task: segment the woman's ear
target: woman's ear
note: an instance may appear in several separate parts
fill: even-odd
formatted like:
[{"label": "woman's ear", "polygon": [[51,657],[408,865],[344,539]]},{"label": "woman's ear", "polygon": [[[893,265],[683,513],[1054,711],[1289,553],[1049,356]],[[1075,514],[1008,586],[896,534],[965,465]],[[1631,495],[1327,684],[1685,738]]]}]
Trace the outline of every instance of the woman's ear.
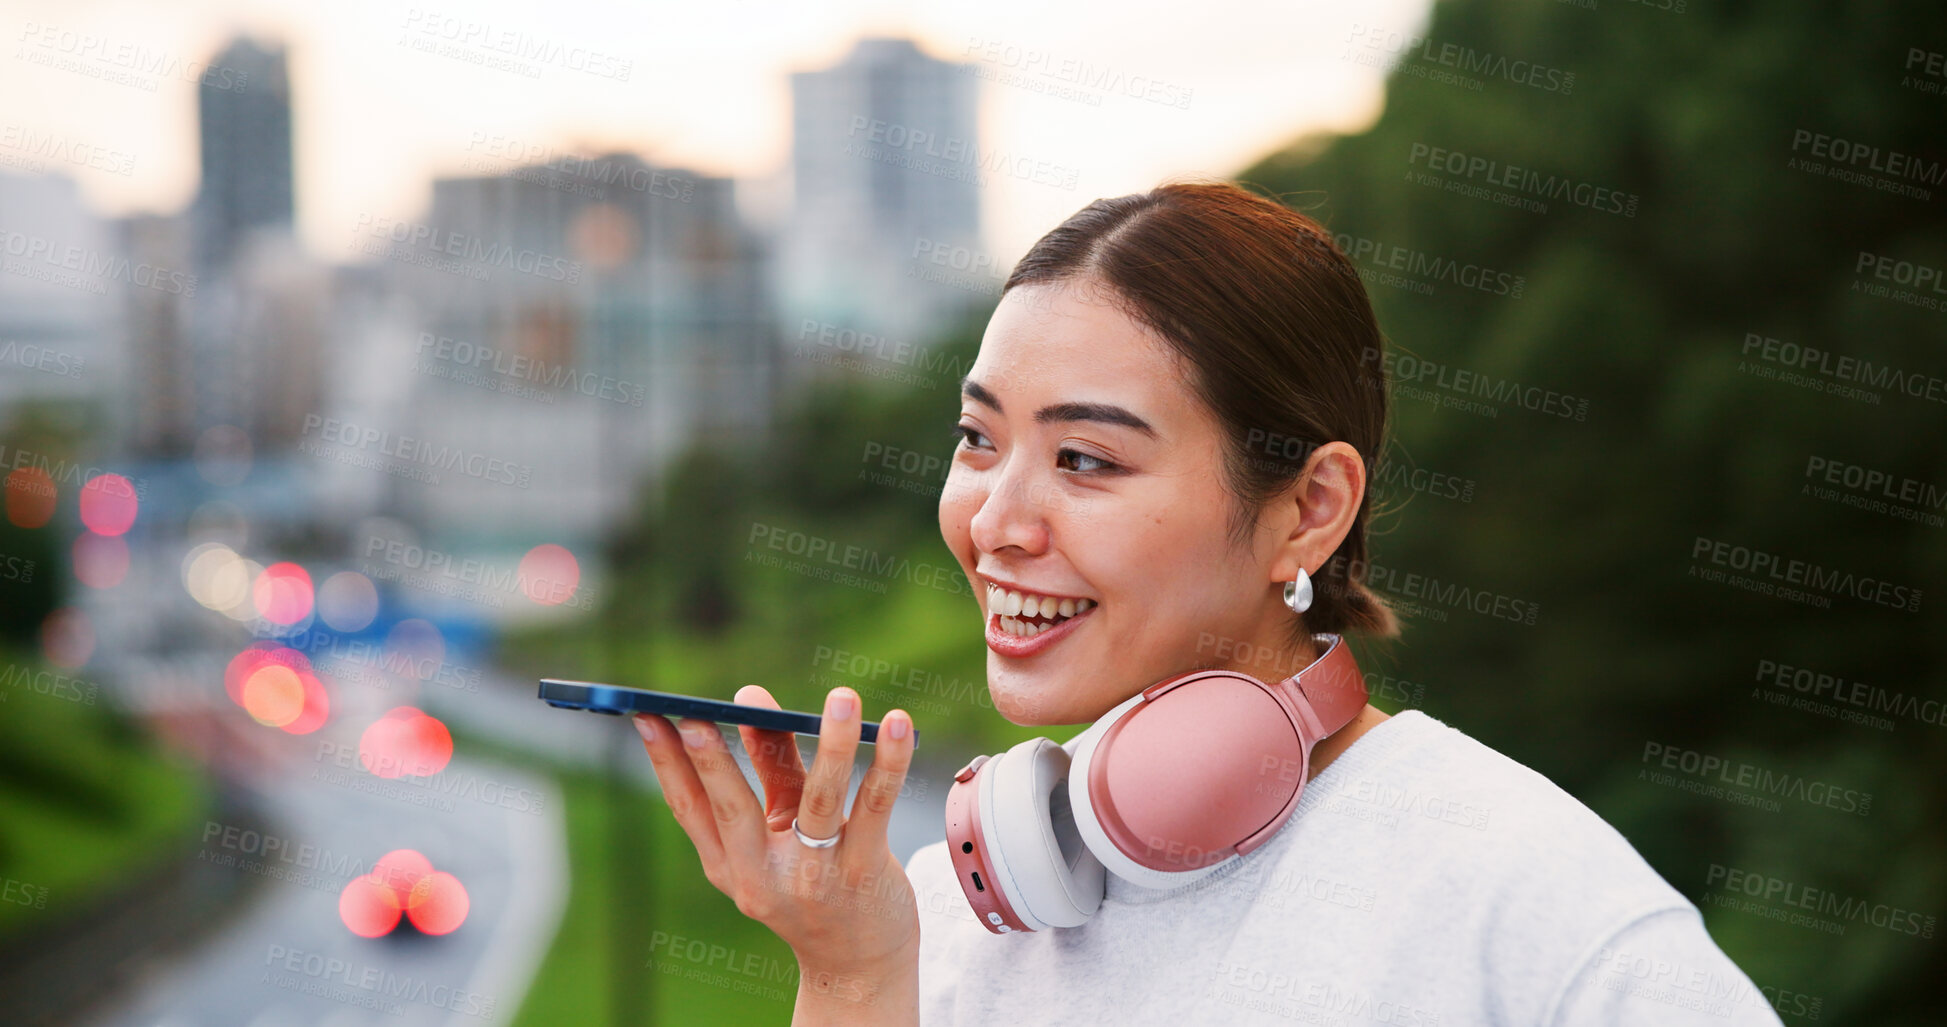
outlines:
[{"label": "woman's ear", "polygon": [[1278,502],[1289,504],[1287,521],[1291,526],[1272,565],[1272,574],[1279,581],[1292,581],[1301,567],[1315,576],[1351,531],[1365,494],[1366,474],[1364,462],[1357,450],[1346,442],[1334,441],[1318,447],[1308,459],[1305,470]]}]

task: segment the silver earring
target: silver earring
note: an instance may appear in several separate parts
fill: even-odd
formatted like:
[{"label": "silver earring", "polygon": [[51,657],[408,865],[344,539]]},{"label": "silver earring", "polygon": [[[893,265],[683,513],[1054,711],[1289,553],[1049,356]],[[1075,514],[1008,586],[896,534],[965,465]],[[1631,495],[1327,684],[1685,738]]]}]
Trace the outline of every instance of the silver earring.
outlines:
[{"label": "silver earring", "polygon": [[1304,569],[1300,568],[1295,579],[1284,584],[1284,602],[1295,614],[1301,614],[1307,610],[1312,603],[1314,595],[1313,588],[1309,575]]}]

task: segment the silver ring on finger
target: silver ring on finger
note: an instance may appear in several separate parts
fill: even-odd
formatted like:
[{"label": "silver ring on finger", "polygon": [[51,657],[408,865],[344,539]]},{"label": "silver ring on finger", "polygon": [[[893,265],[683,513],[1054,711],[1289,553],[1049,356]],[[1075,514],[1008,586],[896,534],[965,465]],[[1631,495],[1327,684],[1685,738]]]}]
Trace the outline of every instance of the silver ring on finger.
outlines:
[{"label": "silver ring on finger", "polygon": [[799,827],[797,818],[795,815],[792,822],[792,829],[798,840],[807,847],[814,849],[822,849],[831,847],[837,844],[842,833],[842,828],[831,837],[823,839],[815,839],[807,836]]}]

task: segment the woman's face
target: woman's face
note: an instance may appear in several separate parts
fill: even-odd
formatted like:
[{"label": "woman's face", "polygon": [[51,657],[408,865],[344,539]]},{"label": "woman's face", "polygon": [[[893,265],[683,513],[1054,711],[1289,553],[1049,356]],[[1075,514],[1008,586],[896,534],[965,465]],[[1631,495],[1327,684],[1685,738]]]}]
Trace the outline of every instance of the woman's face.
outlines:
[{"label": "woman's face", "polygon": [[[1187,371],[1165,342],[1115,309],[1092,281],[1016,287],[1002,298],[987,328],[961,397],[961,431],[939,507],[942,535],[968,576],[985,622],[989,687],[997,709],[1015,724],[1067,724],[1091,721],[1148,685],[1187,670],[1239,665],[1224,657],[1240,644],[1279,646],[1292,614],[1283,607],[1275,577],[1278,531],[1260,531],[1237,549],[1226,541],[1233,502],[1222,479],[1222,438],[1215,417],[1191,390]],[[1024,605],[1011,605],[1001,588],[1058,600],[1028,624],[1055,623],[1033,639],[1021,636]]]}]

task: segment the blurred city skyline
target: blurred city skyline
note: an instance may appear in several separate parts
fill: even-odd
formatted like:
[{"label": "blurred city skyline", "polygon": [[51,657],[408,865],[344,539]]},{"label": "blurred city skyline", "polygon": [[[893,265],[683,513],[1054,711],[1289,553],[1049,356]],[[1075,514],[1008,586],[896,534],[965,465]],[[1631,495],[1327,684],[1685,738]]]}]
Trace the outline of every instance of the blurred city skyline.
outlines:
[{"label": "blurred city skyline", "polygon": [[736,180],[739,212],[763,227],[779,224],[790,211],[791,75],[836,64],[863,36],[910,37],[929,57],[962,64],[977,88],[982,148],[1074,170],[1072,187],[994,175],[983,189],[982,234],[998,254],[1014,254],[1090,198],[1140,191],[1171,175],[1222,175],[1307,132],[1357,132],[1378,116],[1385,72],[1337,53],[1356,25],[1410,33],[1426,21],[1428,3],[1408,0],[1362,10],[1338,32],[1321,32],[1316,18],[1274,5],[1242,3],[1206,8],[1192,32],[1225,33],[1224,47],[1178,48],[1185,27],[1137,20],[1109,23],[1086,14],[1017,3],[984,6],[978,18],[902,4],[862,2],[811,11],[783,5],[684,8],[648,13],[626,5],[575,3],[550,6],[544,16],[511,1],[474,5],[463,11],[368,2],[314,8],[248,0],[197,0],[163,10],[135,4],[25,5],[6,25],[12,61],[0,63],[0,94],[26,99],[3,120],[14,134],[112,151],[118,159],[49,170],[74,176],[89,206],[105,217],[185,209],[202,178],[196,148],[196,81],[212,56],[237,34],[289,48],[297,235],[307,250],[333,263],[356,257],[352,225],[362,216],[406,217],[428,209],[435,178],[479,173],[482,150],[560,154],[636,153],[653,163]]}]

